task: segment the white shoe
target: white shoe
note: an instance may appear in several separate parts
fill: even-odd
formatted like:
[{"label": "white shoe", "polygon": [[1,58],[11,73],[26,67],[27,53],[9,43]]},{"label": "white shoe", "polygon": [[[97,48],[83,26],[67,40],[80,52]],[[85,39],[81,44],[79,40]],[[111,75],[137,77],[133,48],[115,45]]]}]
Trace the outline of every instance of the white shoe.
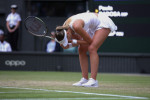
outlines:
[{"label": "white shoe", "polygon": [[73,84],[73,86],[83,86],[81,85],[85,83],[88,82],[88,80],[84,78],[80,78],[82,79],[80,81]]},{"label": "white shoe", "polygon": [[82,85],[82,86],[87,87],[98,87],[98,81],[93,79],[94,78],[90,78],[89,81],[83,84]]}]

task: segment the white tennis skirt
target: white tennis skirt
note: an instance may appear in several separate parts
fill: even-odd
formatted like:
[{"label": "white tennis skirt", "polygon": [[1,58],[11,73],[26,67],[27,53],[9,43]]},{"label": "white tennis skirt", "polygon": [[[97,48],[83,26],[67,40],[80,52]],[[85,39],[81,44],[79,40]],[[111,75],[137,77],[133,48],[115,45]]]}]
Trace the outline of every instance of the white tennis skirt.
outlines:
[{"label": "white tennis skirt", "polygon": [[109,28],[111,31],[112,32],[117,30],[117,27],[111,19],[106,15],[102,13],[99,13],[98,16],[99,21],[100,19],[100,23],[97,27],[96,30],[103,28]]},{"label": "white tennis skirt", "polygon": [[112,32],[117,30],[117,27],[111,19],[106,15],[102,13],[99,13],[98,16],[98,20],[100,21],[96,28],[92,29],[88,28],[86,31],[90,36],[92,39],[95,33],[95,31],[96,31],[103,28],[109,28],[111,31]]}]

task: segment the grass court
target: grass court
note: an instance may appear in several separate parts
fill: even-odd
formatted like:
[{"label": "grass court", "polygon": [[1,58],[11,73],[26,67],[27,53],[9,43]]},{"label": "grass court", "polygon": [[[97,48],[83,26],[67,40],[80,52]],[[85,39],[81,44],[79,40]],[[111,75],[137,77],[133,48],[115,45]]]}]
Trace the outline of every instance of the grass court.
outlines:
[{"label": "grass court", "polygon": [[99,82],[99,86],[98,88],[94,88],[76,87],[72,86],[73,83],[79,81],[81,77],[81,72],[60,72],[40,71],[0,71],[0,100],[150,100],[150,75],[146,74],[123,74],[103,73],[99,73],[97,77],[97,78]]}]

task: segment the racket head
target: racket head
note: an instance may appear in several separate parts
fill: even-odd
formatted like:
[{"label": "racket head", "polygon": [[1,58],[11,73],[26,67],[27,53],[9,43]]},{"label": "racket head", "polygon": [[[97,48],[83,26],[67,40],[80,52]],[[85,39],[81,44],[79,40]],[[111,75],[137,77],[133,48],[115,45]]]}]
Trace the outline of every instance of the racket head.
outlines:
[{"label": "racket head", "polygon": [[24,24],[26,29],[27,29],[27,31],[33,35],[38,36],[44,36],[48,33],[48,29],[46,25],[40,18],[33,16],[28,16],[25,20]]}]

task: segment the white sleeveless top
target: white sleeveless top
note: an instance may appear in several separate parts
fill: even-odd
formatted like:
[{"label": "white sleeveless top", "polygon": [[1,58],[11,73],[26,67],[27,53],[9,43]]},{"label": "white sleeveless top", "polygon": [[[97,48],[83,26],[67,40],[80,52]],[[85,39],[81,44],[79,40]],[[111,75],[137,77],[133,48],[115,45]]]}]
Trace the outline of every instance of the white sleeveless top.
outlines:
[{"label": "white sleeveless top", "polygon": [[69,25],[72,30],[74,30],[73,27],[74,20],[75,21],[79,19],[83,20],[84,21],[84,25],[83,29],[89,34],[91,38],[94,36],[96,30],[98,30],[104,28],[110,28],[111,31],[113,31],[117,30],[117,27],[109,17],[103,14],[99,13],[98,16],[98,17],[93,13],[82,13],[75,15],[71,17],[71,21]]}]

